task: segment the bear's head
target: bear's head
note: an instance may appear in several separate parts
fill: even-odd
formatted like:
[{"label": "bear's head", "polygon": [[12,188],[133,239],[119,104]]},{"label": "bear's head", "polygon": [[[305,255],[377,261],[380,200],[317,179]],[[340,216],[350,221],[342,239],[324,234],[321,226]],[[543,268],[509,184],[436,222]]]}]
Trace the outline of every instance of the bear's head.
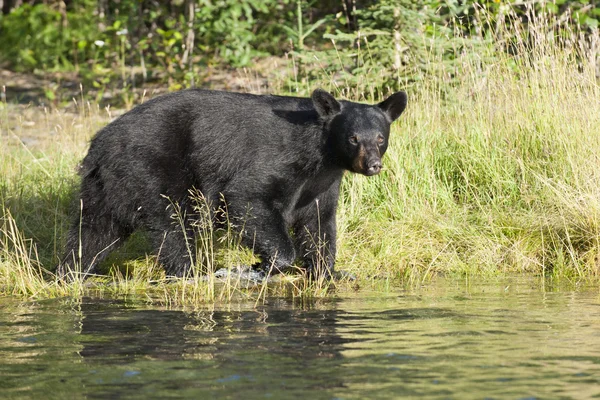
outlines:
[{"label": "bear's head", "polygon": [[382,164],[381,158],[387,149],[391,125],[403,112],[407,103],[407,96],[405,92],[397,92],[379,104],[370,105],[348,102],[340,103],[329,93],[321,89],[316,89],[311,96],[315,109],[325,124],[326,133],[337,163],[342,167],[353,172],[359,173],[369,176],[378,174],[381,170]]}]

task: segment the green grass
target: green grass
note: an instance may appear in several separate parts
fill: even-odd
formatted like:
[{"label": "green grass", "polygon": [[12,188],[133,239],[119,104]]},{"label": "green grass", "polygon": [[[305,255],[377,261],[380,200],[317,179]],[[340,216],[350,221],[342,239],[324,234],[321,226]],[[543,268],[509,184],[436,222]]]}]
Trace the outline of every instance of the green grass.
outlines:
[{"label": "green grass", "polygon": [[[357,282],[311,283],[299,275],[284,277],[277,282],[248,288],[238,281],[218,282],[214,280],[166,281],[154,258],[145,256],[146,244],[141,234],[103,266],[116,265],[111,276],[67,285],[57,282],[52,274],[67,226],[69,209],[77,186],[76,167],[95,131],[109,121],[109,113],[79,99],[75,113],[3,104],[0,113],[1,142],[0,167],[0,293],[36,298],[63,295],[134,296],[166,304],[189,304],[247,298],[258,301],[268,295],[317,296],[374,285],[383,290],[391,283],[423,283],[438,274],[457,276],[486,277],[519,273],[532,274],[559,282],[597,282],[600,277],[600,95],[595,47],[574,32],[561,38],[543,33],[552,31],[552,24],[543,20],[527,31],[518,23],[497,29],[493,43],[457,52],[456,57],[463,61],[461,69],[448,70],[433,52],[430,61],[439,75],[426,77],[409,88],[409,108],[394,127],[382,174],[370,178],[348,174],[343,183],[338,216],[338,269],[357,275]],[[245,263],[253,256],[240,248],[231,232],[203,236],[199,248],[202,264],[217,268]],[[322,86],[352,95],[326,74],[308,87]],[[500,49],[509,40],[514,46],[511,57]],[[274,82],[273,87],[285,87],[281,82]]]}]

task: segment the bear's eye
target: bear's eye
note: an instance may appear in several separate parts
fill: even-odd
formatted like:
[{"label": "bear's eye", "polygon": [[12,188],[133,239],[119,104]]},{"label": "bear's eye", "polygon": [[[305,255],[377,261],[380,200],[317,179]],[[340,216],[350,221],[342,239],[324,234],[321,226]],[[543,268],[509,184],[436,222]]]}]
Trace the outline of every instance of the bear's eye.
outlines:
[{"label": "bear's eye", "polygon": [[382,136],[378,136],[377,140],[378,144],[383,144],[384,142],[384,138]]},{"label": "bear's eye", "polygon": [[356,136],[352,136],[349,138],[349,142],[352,144],[357,144],[358,142],[358,137]]}]

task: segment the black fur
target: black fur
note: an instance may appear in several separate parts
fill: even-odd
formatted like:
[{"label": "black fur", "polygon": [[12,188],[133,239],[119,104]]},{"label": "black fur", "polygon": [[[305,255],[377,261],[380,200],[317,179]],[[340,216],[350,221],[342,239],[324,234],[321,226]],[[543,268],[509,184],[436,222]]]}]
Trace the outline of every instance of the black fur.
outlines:
[{"label": "black fur", "polygon": [[[406,105],[406,94],[400,91],[376,106],[336,100],[327,92],[317,89],[310,98],[268,96],[201,90],[186,90],[158,97],[134,108],[97,133],[82,164],[81,208],[68,235],[66,253],[58,268],[59,275],[65,277],[79,264],[84,274],[92,273],[108,252],[121,243],[136,229],[148,230],[159,260],[169,275],[185,276],[194,262],[194,233],[191,225],[194,213],[189,195],[190,188],[198,189],[214,208],[225,206],[230,219],[243,221],[243,243],[260,256],[262,261],[256,268],[282,270],[289,267],[298,257],[312,273],[321,264],[326,275],[333,271],[336,249],[336,211],[340,183],[345,170],[372,176],[381,170],[381,158],[387,147],[391,122],[400,116]],[[185,214],[184,229],[173,220],[174,204]]]}]

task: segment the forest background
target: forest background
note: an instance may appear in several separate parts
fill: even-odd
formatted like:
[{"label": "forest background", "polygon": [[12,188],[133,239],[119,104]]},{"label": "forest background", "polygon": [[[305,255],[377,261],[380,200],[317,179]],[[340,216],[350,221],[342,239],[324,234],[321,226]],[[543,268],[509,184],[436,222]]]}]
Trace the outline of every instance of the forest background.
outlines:
[{"label": "forest background", "polygon": [[[502,22],[516,18],[529,25],[534,15],[545,14],[563,29],[573,28],[586,33],[598,28],[600,5],[590,0],[524,1],[420,0],[312,0],[183,0],[167,1],[145,0],[1,0],[2,12],[0,20],[0,65],[9,70],[34,73],[50,78],[44,94],[52,101],[60,94],[61,79],[80,82],[101,100],[107,88],[135,89],[152,82],[168,85],[170,90],[194,86],[210,86],[213,82],[228,89],[237,89],[235,82],[226,83],[228,72],[250,67],[264,78],[260,84],[266,92],[274,84],[272,77],[285,68],[286,85],[277,80],[277,91],[297,92],[299,81],[314,83],[326,76],[337,87],[356,88],[360,94],[373,96],[373,91],[394,91],[423,79],[439,75],[439,68],[432,64],[432,54],[446,64],[456,62],[457,55],[478,44],[484,46],[497,34]],[[505,37],[504,50],[511,53],[510,37]],[[285,59],[273,67],[272,57]]]}]

